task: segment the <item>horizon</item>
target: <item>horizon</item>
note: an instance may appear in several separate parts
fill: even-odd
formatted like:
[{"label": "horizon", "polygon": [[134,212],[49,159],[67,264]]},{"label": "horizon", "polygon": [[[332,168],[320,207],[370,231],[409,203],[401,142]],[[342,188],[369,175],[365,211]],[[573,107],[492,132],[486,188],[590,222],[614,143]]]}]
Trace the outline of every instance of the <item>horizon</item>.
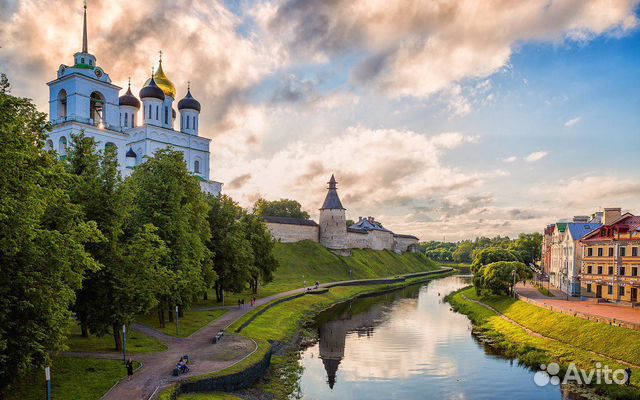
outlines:
[{"label": "horizon", "polygon": [[[448,9],[433,7],[403,7],[359,1],[346,13],[342,1],[313,7],[301,0],[265,2],[184,2],[161,9],[150,2],[135,8],[122,1],[88,4],[88,48],[116,85],[126,88],[129,75],[136,96],[162,51],[164,71],[177,87],[177,100],[183,98],[190,80],[192,93],[202,104],[201,136],[212,138],[211,178],[224,183],[223,191],[248,208],[260,196],[273,200],[284,198],[297,199],[315,220],[332,172],[349,219],[372,215],[395,233],[414,234],[424,242],[445,237],[452,241],[543,231],[547,224],[615,206],[635,214],[640,193],[640,169],[632,167],[640,146],[640,37],[638,26],[638,1],[557,3],[531,2],[514,4],[507,12],[491,1],[477,9],[463,2]],[[33,2],[4,1],[0,6],[0,70],[8,75],[14,95],[32,98],[41,111],[48,112],[46,82],[54,80],[58,65],[71,63],[82,42],[82,1],[56,6],[51,1]],[[37,23],[46,17],[51,23]]]}]

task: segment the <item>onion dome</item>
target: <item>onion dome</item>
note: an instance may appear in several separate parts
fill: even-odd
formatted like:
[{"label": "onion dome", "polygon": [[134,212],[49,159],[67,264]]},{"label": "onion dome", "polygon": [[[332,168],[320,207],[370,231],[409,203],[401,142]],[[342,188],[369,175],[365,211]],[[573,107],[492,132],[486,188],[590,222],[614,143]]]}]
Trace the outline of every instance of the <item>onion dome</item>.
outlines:
[{"label": "onion dome", "polygon": [[[166,96],[171,96],[174,100],[176,97],[176,89],[174,85],[168,78],[163,71],[162,64],[162,59],[160,58],[158,70],[153,74],[153,78],[159,88],[163,91]],[[149,79],[145,82],[145,86],[149,84],[151,79]]]},{"label": "onion dome", "polygon": [[154,78],[152,77],[149,82],[145,84],[145,85],[140,91],[139,95],[141,99],[148,98],[155,98],[164,101],[165,95],[163,91],[159,88],[155,82]]},{"label": "onion dome", "polygon": [[128,151],[126,153],[126,157],[129,158],[136,158],[137,156],[137,154],[133,151],[131,147],[130,147]]},{"label": "onion dome", "polygon": [[199,112],[201,111],[201,106],[199,102],[195,99],[192,96],[190,92],[190,87],[185,97],[179,101],[178,105],[178,109],[180,110],[187,109],[195,110]]},{"label": "onion dome", "polygon": [[135,109],[140,109],[140,101],[133,95],[131,91],[130,83],[129,81],[129,86],[127,91],[124,95],[119,97],[119,106],[129,106],[137,108]]}]

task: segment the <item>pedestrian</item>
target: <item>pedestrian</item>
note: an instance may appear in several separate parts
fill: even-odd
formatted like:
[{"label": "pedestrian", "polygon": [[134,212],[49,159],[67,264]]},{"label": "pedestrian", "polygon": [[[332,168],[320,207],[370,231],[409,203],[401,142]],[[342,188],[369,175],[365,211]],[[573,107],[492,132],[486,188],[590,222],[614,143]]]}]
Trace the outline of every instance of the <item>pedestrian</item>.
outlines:
[{"label": "pedestrian", "polygon": [[126,363],[127,375],[127,380],[131,381],[133,373],[133,364],[131,359],[130,357]]},{"label": "pedestrian", "polygon": [[628,367],[625,369],[626,377],[625,385],[629,386],[630,384],[631,377],[632,371],[630,367]]},{"label": "pedestrian", "polygon": [[242,300],[238,299],[238,307],[240,310],[241,306],[241,301]]},{"label": "pedestrian", "polygon": [[241,302],[242,306],[242,308],[244,308],[245,302],[244,297]]},{"label": "pedestrian", "polygon": [[253,304],[251,305],[255,306],[256,302],[256,298],[255,295],[252,299]]}]

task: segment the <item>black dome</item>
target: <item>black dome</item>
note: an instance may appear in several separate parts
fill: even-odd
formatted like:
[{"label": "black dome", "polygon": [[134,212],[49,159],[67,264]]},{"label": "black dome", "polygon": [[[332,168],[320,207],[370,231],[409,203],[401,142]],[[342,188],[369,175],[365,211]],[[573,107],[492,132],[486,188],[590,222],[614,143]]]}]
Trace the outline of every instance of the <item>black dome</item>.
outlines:
[{"label": "black dome", "polygon": [[179,101],[178,105],[178,109],[180,110],[187,109],[195,110],[199,112],[201,111],[201,106],[199,102],[195,99],[194,99],[191,94],[189,89],[185,97]]},{"label": "black dome", "polygon": [[133,151],[131,147],[130,147],[126,154],[127,159],[128,158],[131,157],[136,158],[137,156],[137,154]]},{"label": "black dome", "polygon": [[122,96],[119,97],[119,105],[122,106],[129,106],[137,108],[135,109],[140,109],[140,102],[132,93],[130,87],[129,87],[128,91]]},{"label": "black dome", "polygon": [[147,86],[146,86],[141,89],[139,94],[141,99],[148,98],[155,98],[164,101],[165,95],[163,91],[158,87],[153,78],[152,78]]}]

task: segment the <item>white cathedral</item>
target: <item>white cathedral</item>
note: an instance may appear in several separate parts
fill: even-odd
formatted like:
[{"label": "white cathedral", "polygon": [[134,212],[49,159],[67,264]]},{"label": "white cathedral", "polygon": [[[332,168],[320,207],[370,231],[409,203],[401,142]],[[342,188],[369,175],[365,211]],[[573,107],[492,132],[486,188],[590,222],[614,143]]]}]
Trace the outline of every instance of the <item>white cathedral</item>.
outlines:
[{"label": "white cathedral", "polygon": [[177,107],[180,115],[179,130],[173,129],[177,114],[172,105],[176,97],[176,88],[163,71],[161,57],[157,71],[145,83],[139,94],[140,101],[131,91],[130,84],[126,94],[119,96],[121,87],[114,85],[106,72],[96,64],[96,57],[88,52],[87,35],[87,13],[85,4],[84,14],[82,51],[75,54],[73,66],[61,65],[57,73],[57,78],[48,83],[50,92],[49,99],[50,122],[54,126],[46,143],[46,149],[55,149],[62,158],[66,157],[71,135],[84,130],[86,136],[95,138],[99,147],[116,146],[121,172],[124,177],[130,174],[135,166],[143,162],[146,157],[152,157],[157,150],[170,147],[183,153],[189,171],[199,178],[203,191],[217,195],[221,192],[222,183],[210,180],[210,139],[198,136],[201,105],[191,94],[189,86],[185,97],[178,102]]}]

